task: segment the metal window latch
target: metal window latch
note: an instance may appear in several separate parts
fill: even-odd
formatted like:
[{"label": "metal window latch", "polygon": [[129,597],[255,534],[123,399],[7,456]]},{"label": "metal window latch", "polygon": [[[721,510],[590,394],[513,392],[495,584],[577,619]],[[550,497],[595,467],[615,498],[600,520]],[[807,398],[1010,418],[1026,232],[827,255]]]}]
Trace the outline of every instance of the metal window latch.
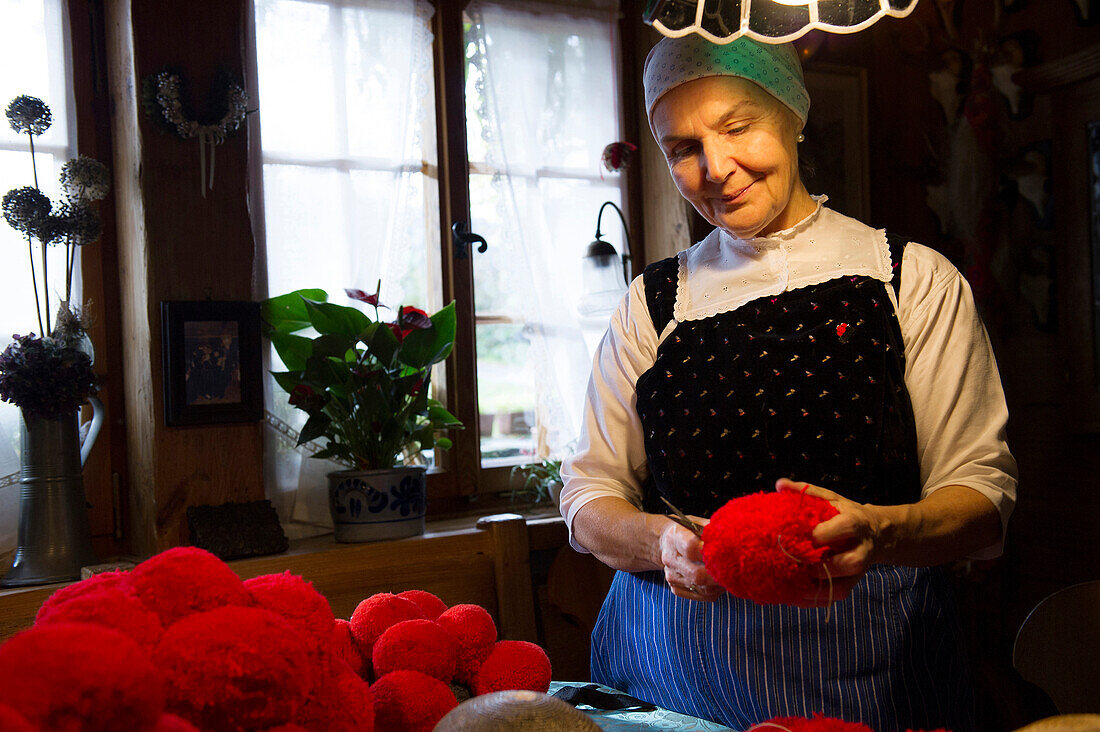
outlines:
[{"label": "metal window latch", "polygon": [[468,231],[468,223],[461,221],[455,221],[451,227],[452,233],[452,239],[454,250],[454,256],[458,259],[468,259],[470,245],[474,243],[479,243],[477,251],[484,254],[487,250],[487,242],[483,237],[475,233]]}]

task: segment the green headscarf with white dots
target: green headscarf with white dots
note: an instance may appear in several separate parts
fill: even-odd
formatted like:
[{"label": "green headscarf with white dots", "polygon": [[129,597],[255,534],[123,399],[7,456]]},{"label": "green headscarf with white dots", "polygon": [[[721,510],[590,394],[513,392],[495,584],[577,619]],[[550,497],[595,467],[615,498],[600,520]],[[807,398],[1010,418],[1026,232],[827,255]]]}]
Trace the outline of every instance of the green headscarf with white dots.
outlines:
[{"label": "green headscarf with white dots", "polygon": [[810,103],[797,53],[792,44],[764,44],[743,35],[726,44],[715,44],[694,33],[680,38],[664,38],[653,47],[646,60],[643,75],[647,115],[651,115],[654,106],[660,97],[671,89],[689,81],[710,76],[734,76],[754,82],[790,109],[805,124]]}]

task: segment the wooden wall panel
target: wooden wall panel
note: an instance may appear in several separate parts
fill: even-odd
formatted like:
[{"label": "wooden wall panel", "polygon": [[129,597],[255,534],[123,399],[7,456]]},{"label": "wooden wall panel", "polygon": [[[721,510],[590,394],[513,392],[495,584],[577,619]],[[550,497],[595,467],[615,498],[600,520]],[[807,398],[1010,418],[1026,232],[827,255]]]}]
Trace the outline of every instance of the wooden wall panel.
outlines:
[{"label": "wooden wall panel", "polygon": [[140,556],[186,542],[185,507],[263,498],[261,433],[259,423],[178,428],[164,426],[159,314],[161,300],[252,300],[254,245],[246,203],[248,173],[246,132],[238,131],[216,148],[214,186],[203,195],[200,187],[199,144],[162,131],[143,114],[140,103],[142,79],[167,67],[182,73],[187,101],[199,117],[220,68],[243,80],[244,3],[197,3],[174,0],[152,3],[113,0],[107,4],[117,178],[121,179],[118,211],[127,411],[129,431],[133,549]]}]

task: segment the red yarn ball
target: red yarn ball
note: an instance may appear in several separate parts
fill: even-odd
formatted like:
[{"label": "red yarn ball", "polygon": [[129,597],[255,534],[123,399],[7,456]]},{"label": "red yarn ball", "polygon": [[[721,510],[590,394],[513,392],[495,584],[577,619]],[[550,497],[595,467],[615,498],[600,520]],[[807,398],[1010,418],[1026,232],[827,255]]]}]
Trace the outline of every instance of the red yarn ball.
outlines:
[{"label": "red yarn ball", "polygon": [[366,659],[371,659],[373,645],[385,630],[398,622],[415,619],[425,619],[420,607],[410,600],[390,593],[378,593],[360,602],[349,621],[352,635],[361,653]]},{"label": "red yarn ball", "polygon": [[452,634],[457,642],[457,660],[455,680],[466,685],[471,683],[478,669],[488,656],[497,638],[498,632],[492,617],[486,609],[476,604],[460,604],[451,607],[438,617],[436,622]]},{"label": "red yarn ball", "polygon": [[839,719],[826,717],[820,713],[814,713],[813,718],[795,717],[784,717],[772,719],[754,726],[753,729],[762,732],[771,732],[781,730],[785,728],[791,732],[875,732],[872,728],[858,722],[849,722]]},{"label": "red yarn ball", "polygon": [[288,571],[281,574],[268,574],[245,580],[244,585],[256,606],[272,611],[286,619],[299,630],[311,648],[318,652],[329,647],[335,619],[328,600],[313,588],[313,584]]},{"label": "red yarn ball", "polygon": [[830,547],[817,545],[811,536],[817,524],[838,514],[837,509],[824,499],[798,492],[778,491],[756,493],[733,499],[717,510],[704,528],[702,553],[707,571],[732,595],[764,604],[797,604],[818,591],[819,585],[813,574],[813,567],[821,562]]},{"label": "red yarn ball", "polygon": [[211,553],[195,547],[176,547],[165,551],[141,563],[129,573],[128,584],[145,605],[158,614],[165,629],[180,619],[189,615],[228,605],[248,606],[253,602],[239,577],[221,560]]},{"label": "red yarn ball", "polygon": [[347,664],[360,677],[365,678],[371,673],[371,666],[368,660],[363,657],[351,634],[350,625],[347,620],[336,618],[334,622],[330,639],[329,650],[337,659]]},{"label": "red yarn ball", "polygon": [[423,613],[425,618],[429,620],[436,620],[443,612],[447,610],[447,606],[442,600],[432,593],[422,590],[408,590],[398,593],[398,596],[409,600],[413,602],[420,608]]},{"label": "red yarn ball", "polygon": [[457,644],[453,636],[436,622],[422,619],[398,622],[383,632],[374,645],[372,652],[372,661],[374,672],[378,677],[398,669],[419,671],[447,683],[454,679],[457,654]]},{"label": "red yarn ball", "polygon": [[147,652],[126,635],[101,625],[59,622],[35,627],[17,634],[0,647],[0,685],[7,703],[33,725],[52,732],[144,729],[153,725],[165,706],[165,688],[162,674],[153,665]]},{"label": "red yarn ball", "polygon": [[314,669],[306,642],[289,622],[267,609],[227,606],[186,617],[167,629],[154,654],[154,659],[162,668],[169,683],[169,709],[202,729],[260,729],[287,721],[301,707],[314,685]]},{"label": "red yarn ball", "polygon": [[346,664],[341,661],[333,659],[322,678],[316,686],[308,701],[292,721],[305,729],[321,732],[372,732],[374,725],[374,702],[369,685]]},{"label": "red yarn ball", "polygon": [[489,655],[481,665],[473,681],[473,689],[475,696],[505,690],[529,690],[543,693],[547,692],[551,679],[551,665],[547,654],[539,645],[525,641],[503,640],[495,643]]},{"label": "red yarn ball", "polygon": [[92,575],[88,578],[60,588],[53,593],[43,602],[36,615],[36,621],[52,608],[90,592],[111,587],[115,587],[132,594],[132,590],[128,584],[128,573],[121,571],[110,571]]},{"label": "red yarn ball", "polygon": [[117,585],[99,585],[89,591],[71,598],[66,601],[43,607],[37,615],[36,625],[46,625],[61,622],[87,622],[108,627],[127,635],[145,649],[150,650],[156,645],[163,632],[163,627],[158,616],[150,610],[139,600]]},{"label": "red yarn ball", "polygon": [[28,721],[26,717],[4,702],[0,701],[0,730],[4,730],[4,732],[39,732],[39,728]]},{"label": "red yarn ball", "polygon": [[437,679],[417,671],[407,670],[397,670],[381,676],[371,687],[375,708],[375,727],[380,730],[408,732],[431,732],[440,719],[457,705],[457,700],[448,685]]},{"label": "red yarn ball", "polygon": [[200,732],[199,728],[177,715],[169,713],[163,713],[158,718],[152,732]]}]

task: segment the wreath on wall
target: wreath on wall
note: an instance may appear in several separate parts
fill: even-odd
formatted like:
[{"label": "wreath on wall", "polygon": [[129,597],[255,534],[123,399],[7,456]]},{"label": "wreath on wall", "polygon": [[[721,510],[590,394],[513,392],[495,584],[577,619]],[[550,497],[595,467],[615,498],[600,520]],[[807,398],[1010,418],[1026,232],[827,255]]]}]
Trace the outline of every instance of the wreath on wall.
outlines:
[{"label": "wreath on wall", "polygon": [[[200,145],[200,189],[205,198],[207,188],[213,189],[215,148],[240,127],[248,113],[246,92],[227,69],[220,69],[211,87],[203,113],[197,116],[186,101],[189,97],[183,75],[177,70],[166,68],[145,78],[142,85],[142,105],[146,114],[162,131],[175,134],[184,140],[198,138]],[[209,150],[209,174],[206,170],[206,158]]]}]

